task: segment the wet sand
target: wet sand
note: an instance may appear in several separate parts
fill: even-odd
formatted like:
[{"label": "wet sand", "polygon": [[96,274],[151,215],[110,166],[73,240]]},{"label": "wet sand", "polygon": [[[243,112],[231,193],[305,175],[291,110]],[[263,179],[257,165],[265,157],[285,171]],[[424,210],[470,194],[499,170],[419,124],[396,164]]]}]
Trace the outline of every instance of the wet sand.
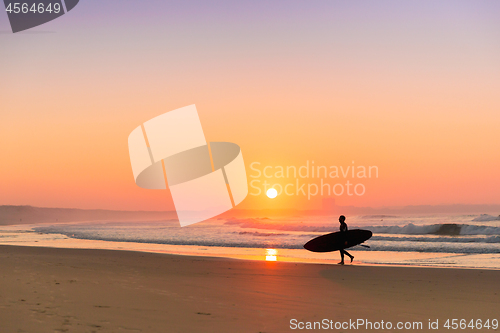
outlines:
[{"label": "wet sand", "polygon": [[[325,318],[333,323],[361,319],[375,323],[422,322],[423,329],[408,331],[451,331],[442,327],[447,318],[467,319],[499,319],[500,271],[438,268],[332,265],[238,260],[219,258],[184,256],[121,251],[8,246],[0,246],[0,332],[266,332],[313,331],[293,329],[294,323],[320,322]],[[439,330],[428,330],[429,319],[434,322],[439,319]],[[372,330],[379,332],[395,331],[395,328]],[[359,326],[357,331],[371,331]],[[348,331],[333,328],[332,332]]]}]

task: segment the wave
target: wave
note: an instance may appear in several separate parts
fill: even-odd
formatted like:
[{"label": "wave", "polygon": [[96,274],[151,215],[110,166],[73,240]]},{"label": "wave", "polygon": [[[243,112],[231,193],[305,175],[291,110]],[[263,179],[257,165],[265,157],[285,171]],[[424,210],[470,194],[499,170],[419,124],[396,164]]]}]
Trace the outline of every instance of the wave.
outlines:
[{"label": "wave", "polygon": [[471,225],[465,224],[444,224],[422,225],[415,225],[411,223],[404,226],[378,226],[364,227],[374,233],[398,234],[419,235],[444,235],[453,236],[476,235],[500,235],[500,227]]},{"label": "wave", "polygon": [[[61,230],[45,230],[38,228],[37,232],[63,234],[71,238],[120,242],[147,243],[154,244],[204,246],[215,247],[252,248],[303,249],[304,239],[286,239],[262,241],[226,238],[218,239],[166,239],[147,237],[137,237],[127,238],[122,235],[103,235],[99,233],[91,232],[84,232],[72,233]],[[400,241],[390,241],[398,237],[380,237],[374,236],[366,243],[371,246],[371,250],[359,246],[353,247],[352,250],[361,251],[384,251],[407,252],[444,253],[462,253],[466,254],[483,253],[500,253],[499,244],[477,243],[472,243],[465,247],[457,242],[448,243],[441,241],[427,241],[418,242],[415,238],[403,239],[399,239]],[[493,243],[498,243],[498,239]]]},{"label": "wave", "polygon": [[382,241],[405,242],[415,242],[438,243],[500,243],[500,236],[476,237],[455,237],[451,236],[447,237],[435,237],[421,236],[423,237],[414,236],[406,237],[402,236],[398,237],[392,236],[373,236],[370,240]]},{"label": "wave", "polygon": [[326,233],[336,231],[334,230],[339,227],[336,223],[334,228],[333,226],[326,226],[322,225],[316,226],[305,224],[302,222],[293,222],[293,223],[276,220],[263,221],[259,219],[252,218],[240,219],[234,218],[226,220],[225,225],[237,225],[241,228],[251,228],[267,230],[292,231],[315,232],[321,232]]},{"label": "wave", "polygon": [[473,219],[472,221],[480,222],[495,221],[500,221],[500,214],[498,217],[489,215],[487,214],[481,214],[480,216]]},{"label": "wave", "polygon": [[[476,235],[500,235],[500,227],[480,225],[458,224],[447,224],[416,225],[411,222],[403,226],[364,226],[359,228],[370,230],[374,233],[391,234],[426,235],[444,235],[453,236]],[[253,228],[257,229],[286,231],[307,232],[325,233],[337,231],[337,225],[312,225],[299,222],[290,223],[279,221],[268,221],[264,222],[257,219],[250,218],[246,219],[230,219],[225,222],[226,225],[237,225],[241,228]],[[355,226],[350,226],[350,229],[355,229]]]},{"label": "wave", "polygon": [[365,215],[360,217],[360,218],[365,219],[375,219],[392,218],[398,218],[398,216],[392,215]]},{"label": "wave", "polygon": [[[376,251],[407,252],[432,253],[476,254],[498,254],[500,251],[498,244],[480,243],[471,243],[466,246],[460,243],[441,243],[437,242],[435,243],[421,242],[422,243],[415,242],[387,242],[374,240],[369,243],[371,250]],[[363,250],[362,248],[356,247],[355,250]]]},{"label": "wave", "polygon": [[35,232],[40,232],[46,234],[61,234],[71,238],[79,239],[118,242],[147,243],[150,244],[177,245],[205,246],[218,247],[234,247],[257,248],[274,248],[303,249],[302,245],[305,241],[298,242],[294,239],[286,240],[276,240],[256,241],[253,239],[233,239],[228,237],[204,239],[198,238],[180,238],[176,239],[170,238],[165,238],[161,236],[154,237],[150,236],[126,235],[122,234],[105,234],[101,232],[91,231],[66,231],[61,229],[47,228],[39,227],[41,228],[34,228]]},{"label": "wave", "polygon": [[[192,228],[180,228],[177,224],[161,223],[116,223],[68,224],[46,225],[31,229],[46,234],[61,234],[72,238],[94,240],[159,244],[227,247],[294,249],[303,249],[303,245],[309,240],[319,235],[336,231],[336,225],[313,225],[309,222],[261,219],[225,219],[212,224],[201,224]],[[412,223],[400,226],[384,226],[378,225],[361,227],[372,231],[375,235],[365,243],[371,246],[372,251],[467,253],[500,253],[500,227],[482,225],[462,224],[446,224],[416,225]],[[366,249],[357,246],[354,250],[365,251]],[[351,229],[357,228],[351,225]]]},{"label": "wave", "polygon": [[242,235],[246,235],[264,237],[283,236],[289,236],[289,234],[283,233],[267,233],[257,232],[245,231],[242,231],[237,233],[237,234]]}]

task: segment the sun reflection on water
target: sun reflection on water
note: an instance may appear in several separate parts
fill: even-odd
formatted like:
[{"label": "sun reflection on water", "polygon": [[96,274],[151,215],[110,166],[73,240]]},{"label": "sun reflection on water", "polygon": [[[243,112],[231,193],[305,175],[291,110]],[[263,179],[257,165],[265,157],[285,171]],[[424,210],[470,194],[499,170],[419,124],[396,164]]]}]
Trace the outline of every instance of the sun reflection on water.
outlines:
[{"label": "sun reflection on water", "polygon": [[266,249],[266,255],[265,260],[268,261],[277,261],[277,250],[275,249]]}]

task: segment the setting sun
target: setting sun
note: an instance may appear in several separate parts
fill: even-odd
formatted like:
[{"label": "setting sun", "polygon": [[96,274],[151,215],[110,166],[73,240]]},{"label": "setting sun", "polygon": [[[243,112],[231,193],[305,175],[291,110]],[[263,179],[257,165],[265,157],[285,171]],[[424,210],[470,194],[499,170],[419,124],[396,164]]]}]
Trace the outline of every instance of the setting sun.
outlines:
[{"label": "setting sun", "polygon": [[276,189],[272,188],[271,188],[269,189],[268,189],[266,193],[269,198],[275,198],[277,195],[278,194]]}]

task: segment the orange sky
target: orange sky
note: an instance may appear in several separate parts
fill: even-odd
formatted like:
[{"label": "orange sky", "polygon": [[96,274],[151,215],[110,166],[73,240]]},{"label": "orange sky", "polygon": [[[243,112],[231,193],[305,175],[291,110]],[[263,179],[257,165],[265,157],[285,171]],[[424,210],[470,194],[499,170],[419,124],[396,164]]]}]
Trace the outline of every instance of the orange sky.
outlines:
[{"label": "orange sky", "polygon": [[[308,160],[326,166],[374,165],[379,167],[379,178],[363,181],[367,192],[362,196],[338,196],[338,205],[385,206],[431,204],[500,204],[500,137],[500,100],[497,95],[500,84],[500,25],[487,6],[450,13],[446,20],[430,11],[414,14],[407,8],[397,8],[396,14],[412,16],[406,21],[381,10],[370,14],[359,8],[347,8],[354,21],[336,19],[336,8],[310,9],[306,18],[288,13],[263,16],[258,11],[252,14],[257,21],[215,20],[189,26],[164,25],[158,18],[130,23],[118,20],[116,26],[100,24],[97,28],[84,20],[85,15],[92,15],[92,8],[82,4],[74,14],[76,19],[57,22],[40,30],[53,29],[55,33],[2,35],[0,125],[0,204],[23,204],[56,207],[163,210],[173,208],[167,192],[140,189],[135,185],[128,156],[127,137],[132,130],[145,121],[167,111],[196,103],[207,141],[231,141],[241,146],[249,175],[252,161],[267,165],[303,165]],[[250,196],[240,206],[246,208],[294,207],[318,207],[319,202],[302,197],[279,197],[275,200]]]}]

